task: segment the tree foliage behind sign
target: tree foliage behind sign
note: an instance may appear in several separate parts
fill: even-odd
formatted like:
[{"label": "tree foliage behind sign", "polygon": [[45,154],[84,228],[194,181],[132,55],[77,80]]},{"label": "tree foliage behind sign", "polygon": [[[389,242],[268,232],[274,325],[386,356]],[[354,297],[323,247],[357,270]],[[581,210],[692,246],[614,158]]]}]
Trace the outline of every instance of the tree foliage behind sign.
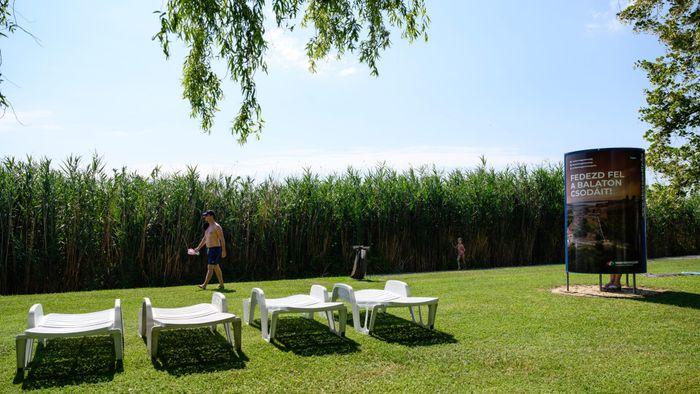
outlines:
[{"label": "tree foliage behind sign", "polygon": [[700,69],[700,7],[697,0],[637,0],[617,15],[623,22],[631,24],[636,32],[645,32],[656,36],[665,47],[666,53],[654,60],[642,60],[637,63],[638,67],[646,71],[651,87],[645,91],[648,106],[640,109],[640,118],[649,123],[651,127],[645,134],[645,138],[651,143],[646,156],[649,166],[667,178],[676,192],[700,189],[700,135],[698,131],[700,124],[700,79],[698,73]]},{"label": "tree foliage behind sign", "polygon": [[[200,118],[202,130],[210,132],[219,101],[223,98],[222,77],[213,70],[212,62],[219,59],[226,63],[226,74],[241,87],[242,101],[232,126],[232,132],[238,136],[240,143],[245,143],[250,134],[258,134],[263,126],[261,107],[257,100],[255,74],[259,71],[267,72],[264,56],[267,46],[265,38],[265,0],[168,0],[166,10],[160,13],[161,28],[154,38],[159,40],[167,58],[170,54],[169,46],[171,35],[182,40],[189,50],[183,65],[183,96],[190,101],[192,117]],[[403,38],[410,42],[422,36],[427,39],[426,32],[429,22],[423,0],[270,0],[277,26],[292,31],[297,23],[312,30],[313,35],[305,46],[311,72],[316,70],[316,62],[335,52],[339,58],[347,52],[358,52],[360,62],[367,64],[372,75],[378,75],[377,63],[381,51],[391,46],[390,28],[400,29]]]}]

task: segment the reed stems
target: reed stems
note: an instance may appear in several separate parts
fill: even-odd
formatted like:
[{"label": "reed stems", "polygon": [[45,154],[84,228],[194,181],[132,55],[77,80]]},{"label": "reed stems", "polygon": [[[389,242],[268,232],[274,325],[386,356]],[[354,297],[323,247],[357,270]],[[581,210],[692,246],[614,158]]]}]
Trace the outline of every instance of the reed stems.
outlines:
[{"label": "reed stems", "polygon": [[[456,269],[454,245],[458,236],[465,242],[467,268],[563,263],[563,175],[561,165],[515,166],[498,171],[484,164],[472,169],[460,169],[446,173],[427,167],[400,172],[382,165],[365,172],[350,168],[343,173],[322,177],[309,171],[279,180],[270,178],[259,181],[242,177],[202,175],[193,167],[182,173],[163,174],[158,167],[147,177],[123,168],[107,171],[98,156],[86,162],[72,155],[57,166],[47,160],[5,158],[0,165],[0,294],[48,292],[194,283],[202,279],[206,263],[204,256],[186,256],[186,248],[196,245],[202,236],[200,212],[212,208],[225,231],[229,255],[221,266],[227,281],[309,277],[350,274],[353,244],[370,244],[369,273],[412,272]],[[649,251],[651,256],[697,254],[700,250],[700,199],[697,195],[673,201],[658,187],[649,189]]]}]

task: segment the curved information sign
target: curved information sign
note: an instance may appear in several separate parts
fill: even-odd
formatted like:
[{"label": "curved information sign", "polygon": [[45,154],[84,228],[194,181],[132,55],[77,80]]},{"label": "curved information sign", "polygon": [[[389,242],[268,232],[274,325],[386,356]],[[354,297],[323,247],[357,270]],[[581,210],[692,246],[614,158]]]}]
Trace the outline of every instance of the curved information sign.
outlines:
[{"label": "curved information sign", "polygon": [[566,192],[565,215],[567,248],[566,253],[566,272],[591,273],[646,273],[645,186],[645,164],[644,150],[635,148],[607,148],[572,152],[565,154],[565,170]]}]

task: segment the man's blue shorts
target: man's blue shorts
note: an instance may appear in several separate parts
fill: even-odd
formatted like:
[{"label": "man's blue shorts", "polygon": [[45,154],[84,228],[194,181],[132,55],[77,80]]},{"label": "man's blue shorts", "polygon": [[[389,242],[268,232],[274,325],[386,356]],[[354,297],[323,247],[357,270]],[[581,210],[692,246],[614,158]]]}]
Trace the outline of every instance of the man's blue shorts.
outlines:
[{"label": "man's blue shorts", "polygon": [[208,264],[213,265],[217,265],[221,262],[221,258],[222,248],[220,247],[209,247],[208,249],[207,247]]}]

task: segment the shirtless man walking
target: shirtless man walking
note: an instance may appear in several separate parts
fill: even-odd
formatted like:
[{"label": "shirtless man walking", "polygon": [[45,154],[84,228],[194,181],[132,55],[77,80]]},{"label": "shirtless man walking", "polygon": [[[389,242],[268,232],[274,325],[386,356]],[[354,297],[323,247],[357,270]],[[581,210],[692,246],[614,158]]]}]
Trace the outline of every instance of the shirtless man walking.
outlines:
[{"label": "shirtless man walking", "polygon": [[223,290],[224,284],[222,272],[219,266],[221,259],[226,257],[226,247],[222,228],[215,220],[215,213],[211,210],[207,210],[202,215],[208,224],[208,226],[201,241],[195,250],[198,253],[206,244],[208,260],[207,271],[204,283],[197,286],[202,289],[206,289],[212,275],[212,271],[216,273],[219,284],[218,288]]}]

